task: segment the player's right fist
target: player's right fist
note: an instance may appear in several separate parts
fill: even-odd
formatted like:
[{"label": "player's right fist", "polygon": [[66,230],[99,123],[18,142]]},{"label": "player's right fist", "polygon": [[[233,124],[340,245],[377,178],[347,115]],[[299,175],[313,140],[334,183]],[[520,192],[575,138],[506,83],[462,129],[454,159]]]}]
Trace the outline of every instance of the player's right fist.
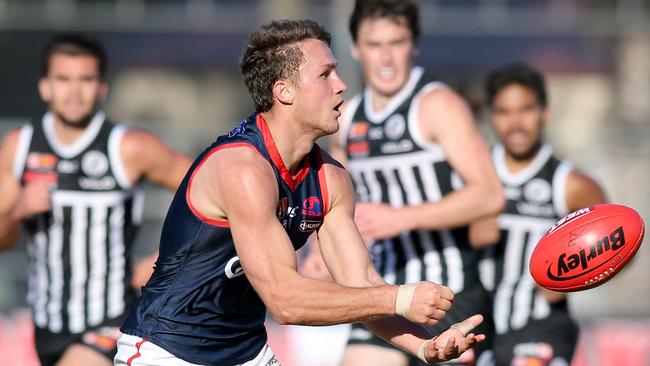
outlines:
[{"label": "player's right fist", "polygon": [[451,308],[454,297],[454,293],[450,288],[427,281],[403,285],[399,286],[396,299],[395,313],[402,316],[415,324],[434,325],[446,315],[447,311]]},{"label": "player's right fist", "polygon": [[16,216],[22,219],[31,217],[37,214],[50,211],[52,207],[51,202],[51,192],[54,187],[54,183],[47,181],[35,181],[27,184],[23,187],[16,207],[14,211]]}]

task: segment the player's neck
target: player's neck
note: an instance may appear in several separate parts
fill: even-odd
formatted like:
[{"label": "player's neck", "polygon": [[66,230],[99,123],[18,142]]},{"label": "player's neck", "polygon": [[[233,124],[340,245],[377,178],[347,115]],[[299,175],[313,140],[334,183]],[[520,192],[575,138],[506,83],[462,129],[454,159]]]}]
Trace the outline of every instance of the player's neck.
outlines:
[{"label": "player's neck", "polygon": [[300,165],[304,158],[312,149],[316,139],[301,129],[298,123],[291,123],[291,118],[283,118],[272,112],[261,113],[270,132],[275,145],[285,166],[291,174],[295,174],[299,170]]},{"label": "player's neck", "polygon": [[83,135],[87,128],[87,123],[82,127],[73,126],[70,124],[63,121],[54,113],[54,121],[53,126],[54,134],[56,138],[61,144],[66,145],[70,145],[74,143]]},{"label": "player's neck", "polygon": [[541,148],[541,144],[524,156],[515,156],[506,152],[505,157],[505,163],[508,171],[515,174],[521,171],[530,165],[535,160],[538,155]]},{"label": "player's neck", "polygon": [[394,96],[395,95],[384,95],[377,92],[373,90],[371,90],[372,100],[372,108],[375,113],[381,113],[388,105]]}]

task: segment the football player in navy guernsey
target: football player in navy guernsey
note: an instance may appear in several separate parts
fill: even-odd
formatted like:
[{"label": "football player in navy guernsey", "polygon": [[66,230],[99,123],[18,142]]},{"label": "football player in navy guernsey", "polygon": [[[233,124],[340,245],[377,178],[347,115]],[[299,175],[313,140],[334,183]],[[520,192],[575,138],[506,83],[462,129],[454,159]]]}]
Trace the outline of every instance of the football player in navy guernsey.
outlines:
[{"label": "football player in navy guernsey", "polygon": [[0,247],[8,247],[16,243],[22,221],[29,237],[28,301],[33,311],[36,349],[42,365],[111,365],[116,351],[120,325],[139,288],[152,272],[155,256],[148,257],[135,264],[131,263],[132,244],[141,216],[143,197],[138,184],[145,179],[171,190],[176,190],[191,162],[190,158],[173,150],[153,134],[111,122],[99,108],[108,91],[106,83],[106,55],[101,45],[82,36],[69,34],[56,37],[47,44],[42,54],[42,72],[38,87],[42,99],[49,107],[42,119],[9,132],[5,137],[0,148]]},{"label": "football player in navy guernsey", "polygon": [[[405,286],[387,285],[375,271],[353,218],[355,200],[351,183],[345,170],[314,143],[318,138],[336,132],[346,85],[336,71],[336,60],[330,51],[330,35],[323,27],[310,20],[272,21],[249,36],[240,65],[244,80],[257,110],[229,134],[220,137],[196,159],[173,199],[161,234],[160,255],[153,274],[121,330],[115,365],[274,365],[279,363],[268,345],[264,322],[267,309],[275,320],[282,324],[325,325],[361,321],[382,337],[429,362],[451,359],[485,339],[485,335],[469,332],[482,321],[482,315],[472,315],[434,337],[416,324],[436,324],[452,306],[453,293],[449,288],[428,282]],[[321,281],[301,276],[297,270],[296,252],[315,231],[318,236],[325,261],[336,282]]]},{"label": "football player in navy guernsey", "polygon": [[496,365],[570,365],[578,337],[577,323],[570,317],[565,293],[554,292],[537,286],[528,270],[530,257],[537,242],[559,219],[571,212],[606,200],[603,191],[594,180],[577,171],[567,162],[555,157],[552,148],[542,140],[542,131],[549,119],[545,83],[540,73],[524,64],[510,64],[490,73],[486,82],[486,92],[493,126],[500,143],[494,146],[492,156],[507,199],[506,209],[497,219],[502,234],[497,244],[486,249],[489,258],[482,269],[485,285],[494,291],[494,319],[496,334],[493,343]]},{"label": "football player in navy guernsey", "polygon": [[[471,113],[465,102],[445,84],[428,77],[422,67],[413,65],[419,33],[418,8],[414,2],[401,0],[358,0],[350,19],[350,30],[353,41],[352,55],[360,64],[366,87],[364,91],[347,101],[343,107],[340,132],[332,140],[331,152],[334,157],[346,164],[356,191],[356,223],[372,254],[376,267],[387,283],[406,284],[427,280],[450,287],[456,294],[454,305],[444,320],[430,330],[435,334],[474,313],[489,314],[489,296],[479,281],[477,252],[470,246],[468,224],[480,218],[497,214],[503,205],[503,196],[490,159],[488,146],[481,137]],[[342,361],[343,365],[405,365],[418,363],[418,359],[373,335],[360,324],[353,324],[349,342]],[[472,350],[454,363],[473,364],[478,356]],[[499,234],[495,225],[493,240]],[[310,265],[311,255],[305,263]]]}]

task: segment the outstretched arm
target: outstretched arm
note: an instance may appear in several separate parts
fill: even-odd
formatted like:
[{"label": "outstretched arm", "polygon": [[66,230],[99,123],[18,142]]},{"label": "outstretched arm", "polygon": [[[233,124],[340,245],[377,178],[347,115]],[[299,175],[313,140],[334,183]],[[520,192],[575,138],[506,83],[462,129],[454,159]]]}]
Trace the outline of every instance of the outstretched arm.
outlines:
[{"label": "outstretched arm", "polygon": [[418,111],[420,131],[427,141],[435,142],[441,145],[451,166],[462,177],[463,187],[446,195],[439,202],[429,202],[397,208],[386,205],[358,204],[356,220],[365,239],[370,240],[392,237],[403,231],[418,229],[443,229],[466,225],[478,219],[497,214],[504,206],[504,198],[499,181],[493,168],[488,149],[475,125],[470,111],[465,102],[450,89],[435,89],[422,96]]},{"label": "outstretched arm", "polygon": [[[372,265],[367,250],[353,221],[354,197],[348,175],[344,170],[333,166],[327,166],[325,171],[330,194],[331,207],[318,234],[321,253],[332,275],[336,282],[348,287],[379,286],[385,284]],[[424,343],[431,335],[423,328],[408,321],[403,317],[392,317],[364,322],[367,327],[379,336],[401,348],[421,357],[425,357],[428,362],[445,360],[456,357],[470,347],[484,339],[483,335],[477,336],[471,335],[463,336],[457,329],[451,329],[440,335],[432,341]],[[434,324],[445,315],[453,300],[453,293],[448,288],[424,281],[418,284],[401,286],[396,299],[396,312],[404,315],[405,310],[407,319],[413,320],[433,310],[431,317],[433,321],[426,321],[427,324]],[[482,320],[482,316],[475,316],[469,321],[476,327]],[[409,298],[405,298],[405,289],[413,290]],[[431,309],[431,304],[437,304],[435,308]]]}]

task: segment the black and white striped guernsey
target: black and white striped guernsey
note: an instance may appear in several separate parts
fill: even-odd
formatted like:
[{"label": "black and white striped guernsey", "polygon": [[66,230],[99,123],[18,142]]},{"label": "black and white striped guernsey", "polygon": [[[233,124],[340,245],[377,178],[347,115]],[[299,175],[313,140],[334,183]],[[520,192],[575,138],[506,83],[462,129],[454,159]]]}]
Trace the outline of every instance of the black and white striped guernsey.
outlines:
[{"label": "black and white striped guernsey", "polygon": [[98,111],[78,140],[71,145],[63,145],[55,137],[53,116],[48,112],[40,122],[21,127],[13,174],[24,185],[32,181],[45,180],[56,184],[51,193],[52,211],[24,221],[29,237],[28,250],[30,259],[28,301],[33,310],[36,327],[56,333],[65,332],[78,333],[109,320],[122,317],[135,295],[130,285],[130,259],[131,244],[141,218],[143,197],[138,188],[129,182],[119,155],[120,142],[127,128],[123,125],[110,123],[103,113]]},{"label": "black and white striped guernsey", "polygon": [[499,226],[501,230],[501,239],[496,246],[489,248],[491,261],[482,264],[482,277],[487,288],[494,290],[494,322],[497,333],[502,334],[523,328],[533,319],[539,320],[547,317],[553,312],[567,312],[566,301],[551,306],[537,289],[529,270],[529,260],[533,250],[539,240],[559,219],[567,214],[565,193],[567,177],[572,169],[570,164],[555,158],[550,145],[543,145],[532,162],[523,170],[513,174],[508,171],[505,162],[505,150],[503,145],[495,145],[492,154],[497,173],[502,183],[507,201],[506,209],[498,218]]},{"label": "black and white striped guernsey", "polygon": [[[348,169],[354,184],[359,202],[387,203],[395,207],[440,201],[444,196],[463,186],[462,181],[452,169],[441,146],[425,140],[420,132],[417,112],[421,97],[435,88],[448,88],[444,83],[429,80],[421,67],[413,67],[407,84],[391,100],[385,109],[377,114],[372,108],[372,94],[368,89],[350,100],[346,116],[342,123],[340,145],[345,149],[348,160]],[[476,252],[469,247],[467,227],[435,231],[419,230],[401,233],[398,237],[379,241],[373,244],[370,249],[375,265],[388,283],[409,283],[428,280],[448,286],[457,293],[473,285],[478,281],[477,261]]]}]

